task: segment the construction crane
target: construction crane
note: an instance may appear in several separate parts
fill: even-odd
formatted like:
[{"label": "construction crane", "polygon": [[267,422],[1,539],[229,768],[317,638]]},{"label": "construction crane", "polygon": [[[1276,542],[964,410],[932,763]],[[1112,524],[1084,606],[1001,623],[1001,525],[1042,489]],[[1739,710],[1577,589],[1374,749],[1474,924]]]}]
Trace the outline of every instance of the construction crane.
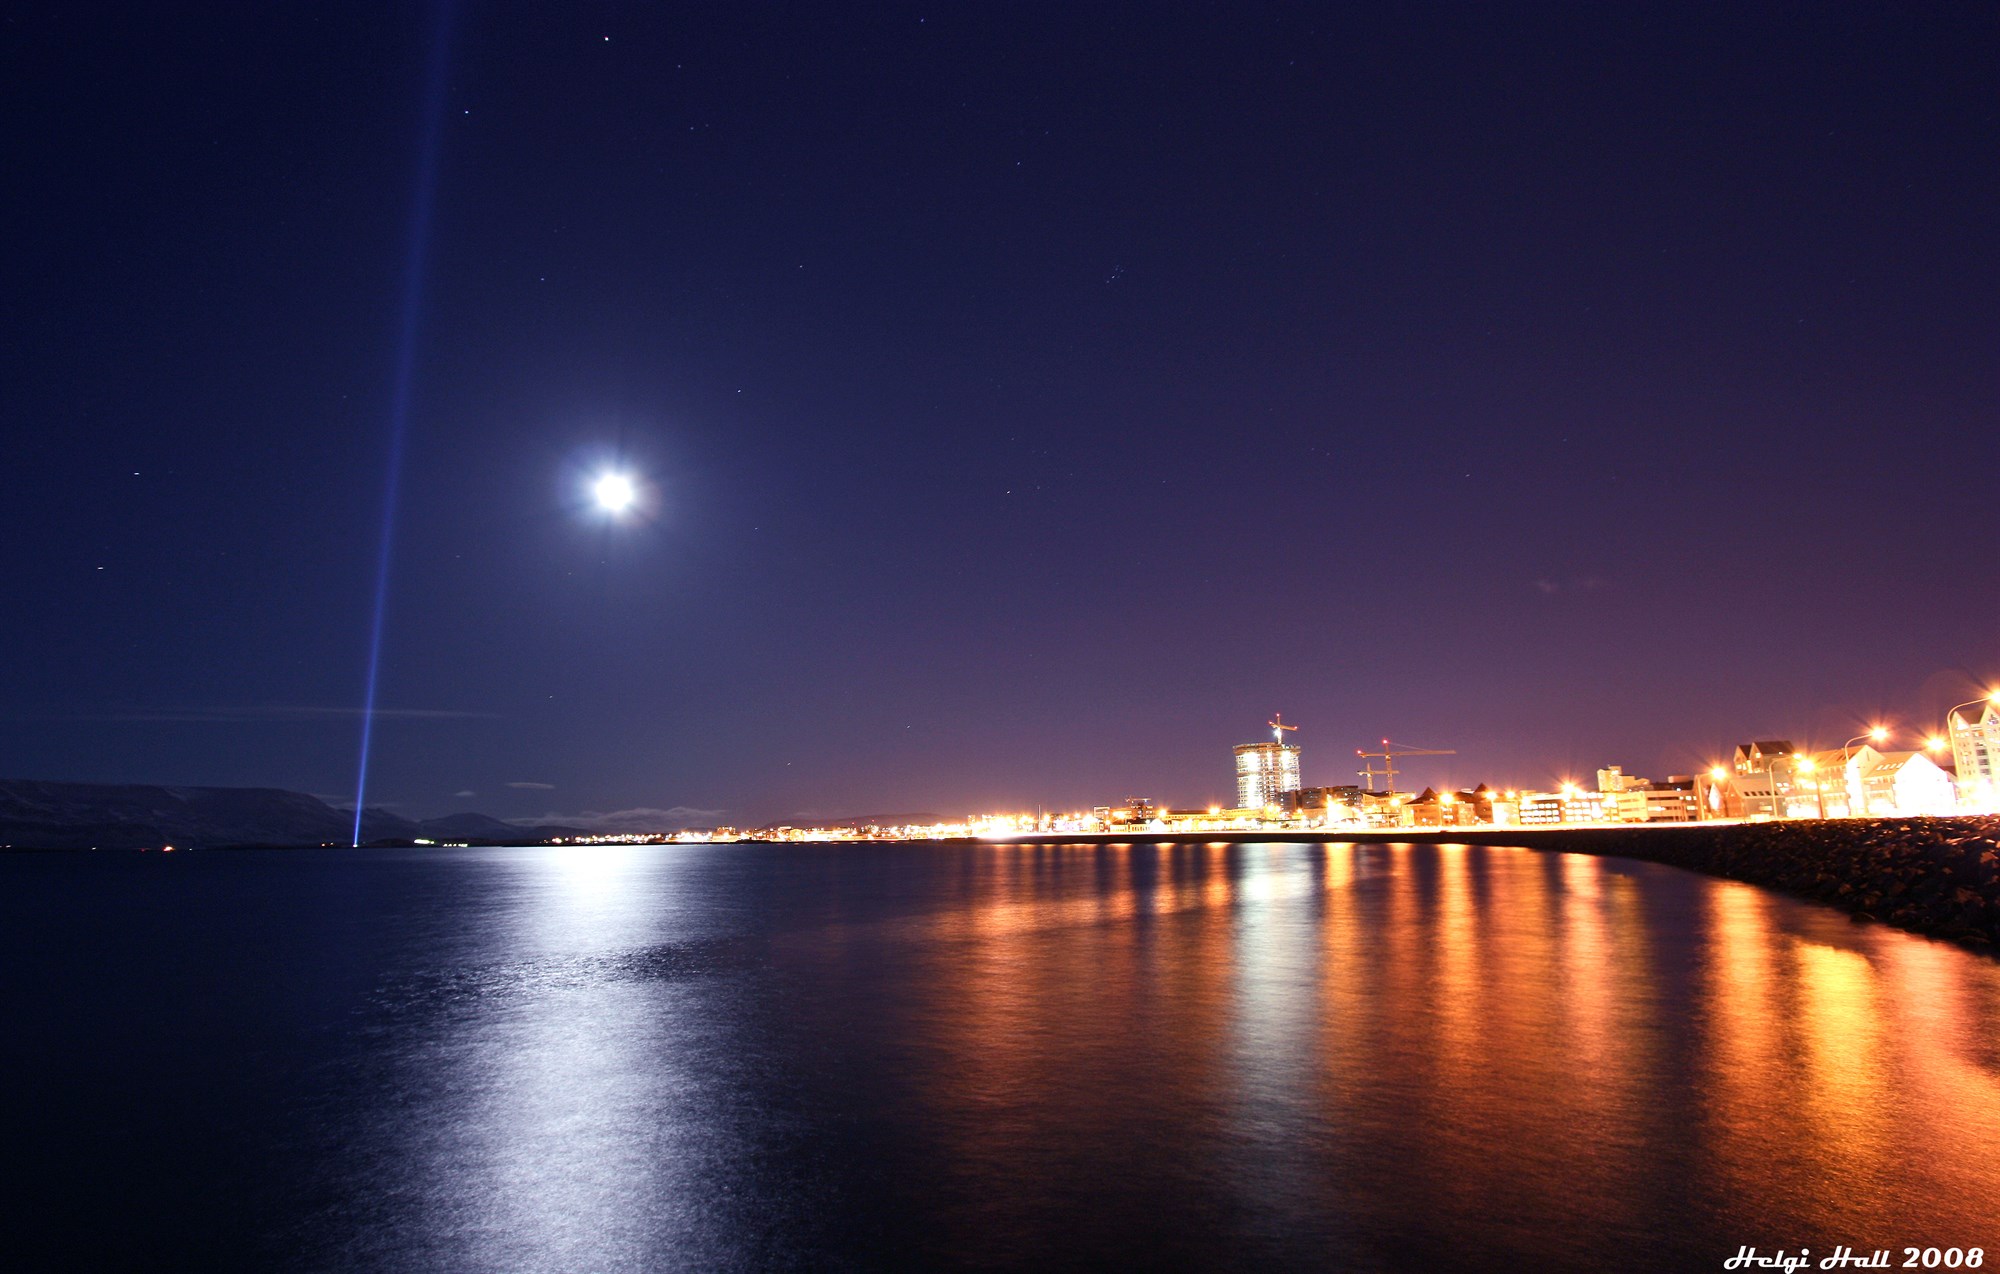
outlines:
[{"label": "construction crane", "polygon": [[1274,714],[1273,720],[1267,722],[1267,726],[1273,729],[1275,741],[1280,744],[1284,743],[1283,734],[1288,731],[1295,732],[1300,728],[1296,725],[1287,725],[1282,722],[1282,713]]},{"label": "construction crane", "polygon": [[[1368,792],[1374,793],[1374,780],[1379,777],[1387,779],[1385,794],[1394,792],[1397,770],[1393,762],[1399,756],[1444,756],[1457,754],[1454,749],[1426,749],[1397,744],[1386,738],[1381,741],[1382,751],[1372,752],[1358,749],[1356,755],[1364,759],[1364,769],[1357,773],[1366,780]],[[1383,759],[1386,765],[1380,770],[1374,769],[1370,763],[1371,759]]]}]

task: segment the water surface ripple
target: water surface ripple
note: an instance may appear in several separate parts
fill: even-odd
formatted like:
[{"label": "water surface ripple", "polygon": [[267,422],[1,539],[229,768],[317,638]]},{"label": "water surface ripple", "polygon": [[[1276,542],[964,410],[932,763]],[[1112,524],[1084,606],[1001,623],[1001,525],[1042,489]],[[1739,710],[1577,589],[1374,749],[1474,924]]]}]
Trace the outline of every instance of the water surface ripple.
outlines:
[{"label": "water surface ripple", "polygon": [[5,1145],[11,1255],[37,1265],[352,1270],[872,1269],[892,1265],[1314,1269],[1716,1269],[1741,1246],[1811,1248],[1983,1247],[2000,1263],[2000,963],[1745,886],[1629,861],[1474,846],[722,846],[136,855],[17,855],[0,858],[0,943],[12,1091]]}]

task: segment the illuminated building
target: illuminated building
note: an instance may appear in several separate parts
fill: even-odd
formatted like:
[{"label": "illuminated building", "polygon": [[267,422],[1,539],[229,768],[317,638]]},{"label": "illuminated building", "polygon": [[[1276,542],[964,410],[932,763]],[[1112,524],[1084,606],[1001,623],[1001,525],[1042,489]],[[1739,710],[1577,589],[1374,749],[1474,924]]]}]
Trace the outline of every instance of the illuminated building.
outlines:
[{"label": "illuminated building", "polygon": [[1871,814],[1918,815],[1948,815],[1954,812],[1954,792],[1952,779],[1940,766],[1922,751],[1891,751],[1874,756],[1871,764],[1857,773],[1865,811]]},{"label": "illuminated building", "polygon": [[1557,794],[1534,792],[1521,792],[1518,801],[1518,817],[1521,825],[1555,825],[1566,821],[1563,797]]},{"label": "illuminated building", "polygon": [[1957,779],[1957,803],[1960,809],[1975,812],[2000,812],[2000,707],[1990,698],[1954,709],[1948,714],[1946,722]]},{"label": "illuminated building", "polygon": [[1864,776],[1873,771],[1884,755],[1867,742],[1857,747],[1848,749],[1828,749],[1812,754],[1814,769],[1809,782],[1817,784],[1817,794],[1824,816],[1833,818],[1859,816],[1870,812]]},{"label": "illuminated building", "polygon": [[1650,781],[1639,776],[1624,774],[1621,767],[1616,765],[1597,770],[1598,789],[1601,794],[1615,794],[1648,786]]},{"label": "illuminated building", "polygon": [[1732,761],[1733,767],[1738,774],[1768,772],[1775,768],[1782,768],[1792,763],[1796,755],[1796,750],[1791,740],[1762,740],[1738,745]]},{"label": "illuminated building", "polygon": [[1798,781],[1800,758],[1791,740],[1760,740],[1738,745],[1732,760],[1738,806],[1729,816],[1751,818],[1776,818],[1808,816],[1818,812],[1817,794],[1805,792]]},{"label": "illuminated building", "polygon": [[1353,811],[1362,808],[1363,789],[1355,785],[1322,787],[1301,787],[1287,793],[1279,803],[1286,812],[1307,815],[1319,814],[1331,809]]},{"label": "illuminated building", "polygon": [[1159,817],[1154,801],[1147,797],[1127,796],[1121,806],[1108,808],[1104,811],[1108,822],[1119,824],[1147,824]]},{"label": "illuminated building", "polygon": [[1269,742],[1234,746],[1238,808],[1256,810],[1286,804],[1300,788],[1300,749],[1297,745]]},{"label": "illuminated building", "polygon": [[1403,807],[1408,812],[1407,825],[1422,827],[1466,826],[1491,821],[1491,799],[1483,785],[1478,790],[1440,791],[1429,787]]},{"label": "illuminated building", "polygon": [[1611,766],[1597,771],[1600,802],[1603,817],[1626,823],[1675,822],[1694,821],[1699,815],[1700,808],[1696,779],[1691,776],[1672,776],[1662,782],[1624,773],[1621,766]]},{"label": "illuminated building", "polygon": [[1618,808],[1621,821],[1636,822],[1692,822],[1701,816],[1696,791],[1696,779],[1692,776],[1671,776],[1663,782],[1652,782],[1642,789],[1628,788],[1618,796]]}]

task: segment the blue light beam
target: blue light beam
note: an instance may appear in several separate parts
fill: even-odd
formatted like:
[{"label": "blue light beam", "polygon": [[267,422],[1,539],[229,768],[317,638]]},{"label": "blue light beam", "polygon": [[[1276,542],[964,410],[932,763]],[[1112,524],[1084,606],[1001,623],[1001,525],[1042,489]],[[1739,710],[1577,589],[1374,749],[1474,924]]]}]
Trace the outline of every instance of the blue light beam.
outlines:
[{"label": "blue light beam", "polygon": [[362,711],[352,842],[359,846],[367,786],[397,510],[416,365],[416,349],[425,270],[434,209],[445,106],[451,15],[451,0],[437,2],[422,110],[423,125],[418,150],[400,313],[399,334],[389,418],[389,440],[373,614],[370,628],[365,689]]}]

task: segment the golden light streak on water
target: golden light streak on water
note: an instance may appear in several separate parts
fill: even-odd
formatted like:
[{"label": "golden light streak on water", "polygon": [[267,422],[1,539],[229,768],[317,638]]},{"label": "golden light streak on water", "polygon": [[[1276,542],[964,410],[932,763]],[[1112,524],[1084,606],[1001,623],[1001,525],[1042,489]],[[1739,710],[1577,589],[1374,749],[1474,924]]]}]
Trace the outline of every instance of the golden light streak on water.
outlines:
[{"label": "golden light streak on water", "polygon": [[1857,952],[1804,941],[1793,947],[1794,972],[1799,990],[1797,1001],[1804,1067],[1803,1110],[1820,1149],[1819,1160],[1831,1194],[1848,1197],[1869,1187],[1883,1149],[1885,1105],[1889,1098],[1884,1012],[1869,959]]}]

